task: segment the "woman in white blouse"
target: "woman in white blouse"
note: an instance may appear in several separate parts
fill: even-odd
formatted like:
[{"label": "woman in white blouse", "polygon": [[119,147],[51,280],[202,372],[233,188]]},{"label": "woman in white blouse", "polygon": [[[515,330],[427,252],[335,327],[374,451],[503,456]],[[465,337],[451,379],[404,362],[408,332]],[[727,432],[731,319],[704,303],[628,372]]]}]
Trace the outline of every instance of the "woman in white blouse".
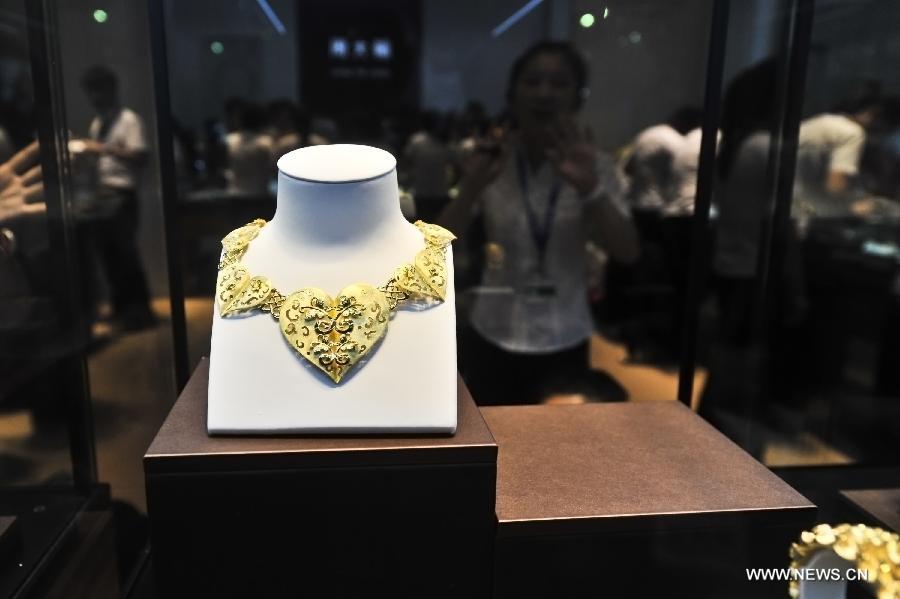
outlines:
[{"label": "woman in white blouse", "polygon": [[587,297],[585,244],[592,239],[614,258],[627,262],[636,260],[639,250],[638,238],[624,205],[621,181],[612,159],[597,151],[589,132],[573,119],[586,94],[587,67],[571,44],[543,41],[526,51],[512,67],[506,94],[512,128],[479,145],[467,161],[458,196],[442,213],[439,222],[462,237],[472,232],[474,222],[483,223],[485,239],[485,265],[472,307],[470,329],[461,336],[460,368],[477,402],[481,404],[534,403],[553,393],[584,392],[585,381],[592,380],[588,365],[588,342],[593,329]]}]

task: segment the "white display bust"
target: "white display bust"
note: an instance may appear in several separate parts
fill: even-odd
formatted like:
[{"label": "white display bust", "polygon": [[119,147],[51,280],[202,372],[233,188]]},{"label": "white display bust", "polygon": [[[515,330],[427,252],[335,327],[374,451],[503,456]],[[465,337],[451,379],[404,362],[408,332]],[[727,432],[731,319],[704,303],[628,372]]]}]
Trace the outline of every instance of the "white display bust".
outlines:
[{"label": "white display bust", "polygon": [[[208,406],[208,433],[213,434],[365,433],[453,433],[456,428],[457,375],[452,250],[447,249],[448,287],[446,301],[424,308],[399,306],[392,316],[386,333],[366,362],[357,364],[338,385],[308,363],[289,346],[271,315],[255,311],[243,316],[222,318],[215,309],[211,342]],[[356,144],[305,147],[288,153],[278,161],[277,213],[250,244],[241,262],[254,274],[266,276],[284,296],[304,287],[318,287],[333,297],[352,283],[384,284],[400,264],[410,262],[424,246],[422,233],[400,213],[395,157],[382,150]]]}]

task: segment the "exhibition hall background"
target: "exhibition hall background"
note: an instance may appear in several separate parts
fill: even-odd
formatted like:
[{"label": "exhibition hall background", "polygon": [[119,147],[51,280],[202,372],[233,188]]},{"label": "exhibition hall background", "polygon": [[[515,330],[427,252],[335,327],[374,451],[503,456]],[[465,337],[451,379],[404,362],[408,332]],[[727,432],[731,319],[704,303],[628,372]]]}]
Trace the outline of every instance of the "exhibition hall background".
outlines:
[{"label": "exhibition hall background", "polygon": [[[680,400],[816,502],[826,520],[840,490],[896,483],[900,434],[900,118],[900,4],[891,0],[736,0],[718,14],[708,0],[496,0],[485,2],[320,0],[68,1],[0,0],[0,163],[39,139],[44,191],[3,195],[0,212],[0,490],[109,484],[128,554],[119,556],[124,571],[146,539],[144,480],[141,459],[190,372],[208,351],[219,240],[234,226],[274,214],[275,160],[289,149],[321,143],[366,143],[396,155],[405,216],[444,223],[479,155],[499,156],[518,120],[514,63],[535,44],[551,39],[577,51],[587,69],[571,115],[579,138],[606,168],[608,198],[625,211],[641,248],[636,256],[591,238],[563,278],[576,281],[590,312],[584,369],[548,362],[531,403]],[[486,346],[484,298],[500,293],[487,272],[516,255],[475,225],[455,233],[461,374],[476,387],[475,359]],[[125,178],[110,179],[110,162],[92,143],[120,135]],[[524,403],[525,398],[473,394],[477,404]],[[547,55],[573,68],[558,44]],[[533,344],[527,350],[541,365],[542,348]]]}]

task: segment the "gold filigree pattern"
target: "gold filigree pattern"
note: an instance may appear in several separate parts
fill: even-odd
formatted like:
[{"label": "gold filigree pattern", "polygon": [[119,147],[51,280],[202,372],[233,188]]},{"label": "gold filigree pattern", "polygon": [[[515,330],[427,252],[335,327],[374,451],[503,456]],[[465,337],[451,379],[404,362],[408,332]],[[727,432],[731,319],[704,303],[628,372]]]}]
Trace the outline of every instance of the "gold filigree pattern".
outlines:
[{"label": "gold filigree pattern", "polygon": [[409,264],[398,267],[392,280],[394,281],[398,290],[404,294],[404,298],[415,297],[427,297],[432,291],[424,279],[413,265]]},{"label": "gold filigree pattern", "polygon": [[227,252],[243,251],[248,246],[250,242],[256,238],[260,230],[265,224],[264,219],[258,219],[229,233],[222,241],[223,249]]},{"label": "gold filigree pattern", "polygon": [[217,281],[217,298],[221,315],[224,316],[249,310],[261,306],[268,297],[272,290],[272,285],[266,277],[251,276],[245,268],[235,264],[226,267],[220,270]]},{"label": "gold filigree pattern", "polygon": [[303,288],[284,297],[266,277],[252,275],[240,262],[250,242],[255,239],[266,222],[260,218],[229,233],[223,240],[223,252],[217,280],[217,301],[220,315],[225,317],[257,309],[271,314],[279,323],[283,335],[292,349],[324,373],[335,383],[339,383],[350,369],[368,355],[386,333],[391,312],[406,301],[445,301],[448,281],[446,262],[446,248],[455,238],[453,234],[439,226],[418,221],[415,225],[423,235],[426,245],[411,262],[400,266],[386,284],[376,288],[367,284],[353,284],[341,291],[335,299],[316,287]]},{"label": "gold filigree pattern", "polygon": [[344,289],[334,300],[322,290],[314,288],[301,289],[287,297],[282,306],[279,320],[282,332],[294,350],[328,375],[335,383],[339,383],[348,370],[358,362],[381,340],[387,329],[390,310],[387,299],[382,292],[369,285],[356,284]]},{"label": "gold filigree pattern", "polygon": [[428,247],[418,253],[415,259],[415,265],[416,269],[429,287],[441,300],[445,299],[447,284],[447,276],[446,265],[444,259],[443,250],[435,247]]}]

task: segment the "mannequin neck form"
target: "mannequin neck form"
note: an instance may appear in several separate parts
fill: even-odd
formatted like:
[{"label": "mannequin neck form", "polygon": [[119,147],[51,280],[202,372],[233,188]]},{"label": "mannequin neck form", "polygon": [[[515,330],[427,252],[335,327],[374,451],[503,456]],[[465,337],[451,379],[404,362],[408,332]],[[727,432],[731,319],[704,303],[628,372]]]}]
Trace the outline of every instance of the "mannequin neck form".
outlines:
[{"label": "mannequin neck form", "polygon": [[279,172],[276,213],[266,229],[281,242],[296,246],[308,246],[324,247],[364,241],[371,237],[379,238],[409,226],[400,209],[396,169],[381,176],[363,181],[333,183],[301,180]]}]

